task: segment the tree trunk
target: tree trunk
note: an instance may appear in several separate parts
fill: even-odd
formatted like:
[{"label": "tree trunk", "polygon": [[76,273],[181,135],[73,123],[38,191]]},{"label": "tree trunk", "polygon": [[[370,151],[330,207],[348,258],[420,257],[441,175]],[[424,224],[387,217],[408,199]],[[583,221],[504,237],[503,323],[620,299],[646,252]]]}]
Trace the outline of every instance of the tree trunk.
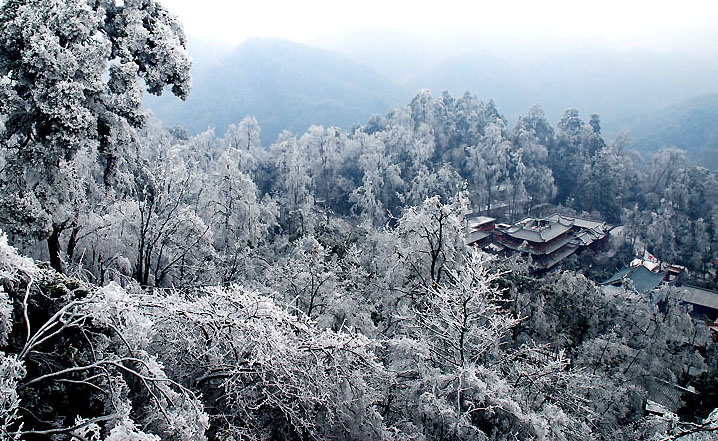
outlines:
[{"label": "tree trunk", "polygon": [[78,234],[80,230],[78,227],[73,227],[68,243],[66,253],[67,251],[68,261],[70,261],[73,259],[74,253],[77,243],[78,238]]},{"label": "tree trunk", "polygon": [[492,195],[492,186],[490,182],[489,180],[489,182],[487,196],[487,201],[486,216],[490,216],[491,209]]},{"label": "tree trunk", "polygon": [[63,271],[62,266],[62,261],[60,255],[61,251],[59,238],[62,230],[59,226],[55,225],[54,224],[52,234],[47,238],[47,242],[50,260],[50,264],[53,269],[60,273],[64,272]]}]

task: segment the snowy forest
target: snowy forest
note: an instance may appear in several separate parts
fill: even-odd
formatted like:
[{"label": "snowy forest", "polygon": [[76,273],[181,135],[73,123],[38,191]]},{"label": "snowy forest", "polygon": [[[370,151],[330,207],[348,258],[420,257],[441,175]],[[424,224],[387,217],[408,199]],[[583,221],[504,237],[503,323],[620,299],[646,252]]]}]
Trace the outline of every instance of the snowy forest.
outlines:
[{"label": "snowy forest", "polygon": [[[183,99],[191,92],[190,65],[181,24],[155,0],[4,0],[0,14],[0,440],[154,441],[247,440],[693,440],[718,438],[718,358],[713,331],[667,285],[647,295],[629,285],[608,289],[600,284],[643,250],[687,268],[687,283],[714,290],[718,287],[718,172],[688,163],[684,150],[664,148],[648,160],[627,148],[628,134],[604,140],[599,117],[569,109],[554,128],[538,105],[510,125],[492,100],[419,91],[410,102],[349,129],[313,126],[304,133],[282,132],[271,145],[260,145],[260,125],[249,115],[219,136],[211,129],[194,137],[181,127],[166,127],[142,108],[143,93],[171,93]],[[547,272],[536,273],[520,253],[504,257],[465,244],[469,215],[492,215],[507,223],[555,212],[604,221],[621,229],[600,251],[584,250]],[[647,403],[660,402],[668,389],[675,395],[677,412],[649,413]]]}]

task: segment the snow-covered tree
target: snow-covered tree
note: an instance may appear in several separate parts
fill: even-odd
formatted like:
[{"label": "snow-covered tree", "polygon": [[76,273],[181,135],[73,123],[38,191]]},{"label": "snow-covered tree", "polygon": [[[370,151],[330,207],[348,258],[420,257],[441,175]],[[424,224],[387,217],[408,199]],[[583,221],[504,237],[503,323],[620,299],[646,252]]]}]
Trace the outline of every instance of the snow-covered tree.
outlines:
[{"label": "snow-covered tree", "polygon": [[362,179],[362,184],[353,191],[350,197],[355,212],[373,221],[374,225],[381,225],[386,221],[388,212],[397,205],[398,195],[404,185],[404,181],[401,176],[401,170],[393,161],[393,157],[388,153],[386,145],[380,140],[373,136],[361,132],[356,135],[361,145],[361,153],[359,159],[360,168],[363,174]]},{"label": "snow-covered tree", "polygon": [[270,439],[288,440],[293,439],[384,439],[386,429],[377,410],[379,386],[386,377],[386,373],[373,354],[371,341],[364,336],[318,329],[301,314],[297,315],[269,297],[238,286],[226,288],[207,288],[187,298],[173,294],[156,308],[156,315],[163,325],[155,336],[155,343],[162,349],[161,358],[169,371],[181,376],[183,383],[201,390],[211,414],[217,438],[234,437],[251,440]]},{"label": "snow-covered tree", "polygon": [[324,314],[327,309],[335,303],[340,302],[341,294],[338,284],[338,280],[340,269],[336,256],[331,254],[327,249],[312,236],[307,236],[296,241],[286,259],[281,259],[272,269],[266,280],[271,287],[282,295],[281,300],[285,303],[294,307],[311,318],[315,318]]},{"label": "snow-covered tree", "polygon": [[276,223],[278,212],[276,204],[268,195],[259,200],[259,190],[249,175],[242,171],[245,153],[237,148],[231,147],[223,153],[214,164],[213,186],[208,190],[209,201],[208,205],[209,221],[212,228],[215,248],[219,254],[221,278],[225,282],[235,280],[240,272],[246,250],[257,247],[262,243]]},{"label": "snow-covered tree", "polygon": [[188,95],[190,63],[185,50],[185,36],[176,18],[154,0],[113,1],[57,0],[19,0],[4,2],[0,11],[0,113],[5,118],[2,139],[5,166],[0,180],[5,224],[24,226],[16,232],[47,239],[51,265],[61,271],[59,234],[76,220],[71,207],[84,197],[74,162],[79,150],[90,149],[90,159],[101,165],[104,185],[112,186],[114,173],[135,127],[139,127],[143,121],[141,80],[150,93],[159,94],[166,85],[171,85],[173,93],[183,98]]},{"label": "snow-covered tree", "polygon": [[340,129],[333,127],[325,129],[321,126],[312,126],[305,135],[301,137],[299,141],[309,158],[309,169],[315,186],[315,196],[325,210],[329,210],[339,202],[341,188],[339,175],[342,165],[342,155],[347,139]]},{"label": "snow-covered tree", "polygon": [[403,267],[412,284],[426,288],[439,285],[448,270],[463,263],[463,254],[466,248],[463,235],[463,225],[464,217],[467,211],[467,203],[464,193],[458,193],[452,200],[445,204],[436,196],[426,199],[421,205],[408,208],[402,217],[398,220],[398,224],[393,233],[399,240],[394,252],[397,258],[395,264]]},{"label": "snow-covered tree", "polygon": [[579,116],[578,110],[574,108],[569,108],[565,112],[563,117],[558,124],[558,133],[555,142],[549,151],[549,163],[552,169],[558,190],[557,198],[559,203],[572,203],[571,198],[575,197],[584,171],[589,169],[591,160],[595,153],[602,149],[605,144],[599,133],[595,132],[593,127],[583,122]]},{"label": "snow-covered tree", "polygon": [[239,170],[253,177],[255,173],[260,161],[265,160],[265,152],[262,147],[260,141],[260,126],[255,118],[248,116],[243,119],[238,125],[230,124],[223,139],[225,149],[232,148],[238,150],[239,162]]},{"label": "snow-covered tree", "polygon": [[5,235],[0,235],[0,293],[11,300],[13,312],[9,328],[3,315],[0,348],[0,386],[3,392],[0,401],[0,427],[3,439],[25,439],[39,436],[78,437],[91,432],[96,440],[102,429],[110,433],[109,439],[121,439],[119,433],[138,439],[157,439],[158,434],[171,440],[204,441],[208,418],[196,394],[167,376],[163,367],[149,351],[155,323],[143,310],[143,297],[133,296],[114,283],[102,288],[86,285],[50,270],[41,270],[31,261],[21,258],[6,242]]},{"label": "snow-covered tree", "polygon": [[496,282],[501,276],[490,263],[490,256],[473,248],[469,253],[464,264],[457,268],[446,270],[446,282],[429,289],[424,298],[411,308],[412,323],[408,325],[413,331],[424,335],[433,362],[438,366],[463,367],[484,361],[488,353],[495,354],[499,344],[509,330],[519,322],[510,317],[502,301]]}]

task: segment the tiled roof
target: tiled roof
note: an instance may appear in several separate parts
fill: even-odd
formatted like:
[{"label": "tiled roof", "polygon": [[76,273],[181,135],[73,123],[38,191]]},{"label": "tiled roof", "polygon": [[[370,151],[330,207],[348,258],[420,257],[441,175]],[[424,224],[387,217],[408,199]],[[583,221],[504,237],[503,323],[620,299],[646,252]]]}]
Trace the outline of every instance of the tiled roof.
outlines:
[{"label": "tiled roof", "polygon": [[604,222],[599,222],[553,214],[548,217],[540,219],[527,217],[511,226],[496,223],[496,242],[512,250],[531,254],[535,258],[533,266],[543,269],[550,268],[582,247],[586,247],[606,237],[610,227]]},{"label": "tiled roof", "polygon": [[665,272],[652,272],[643,266],[638,266],[634,267],[625,267],[616,273],[610,278],[602,283],[607,284],[613,284],[625,281],[630,280],[634,288],[639,292],[645,293],[657,288],[661,283],[665,276]]},{"label": "tiled roof", "polygon": [[480,226],[488,223],[496,221],[496,219],[491,217],[483,216],[477,216],[479,217],[471,218],[469,220],[469,224],[473,226],[474,225]]},{"label": "tiled roof", "polygon": [[568,244],[574,245],[570,243],[574,241],[574,239],[572,236],[568,236],[554,242],[549,246],[548,246],[541,252],[538,254],[544,254],[546,255],[551,254]]},{"label": "tiled roof", "polygon": [[618,271],[611,276],[610,278],[603,282],[603,284],[609,285],[619,283],[617,282],[623,281],[624,278],[628,275],[632,268],[630,267],[623,267]]},{"label": "tiled roof", "polygon": [[468,246],[469,245],[476,242],[481,240],[489,236],[489,234],[490,233],[479,230],[475,230],[470,232],[466,235],[465,242]]},{"label": "tiled roof", "polygon": [[595,241],[601,239],[606,236],[608,228],[605,222],[600,222],[577,218],[563,216],[558,214],[554,214],[543,219],[526,218],[510,227],[504,231],[507,235],[516,239],[525,240],[538,243],[545,243],[576,227],[583,231],[579,232],[579,238],[585,246],[589,245]]},{"label": "tiled roof", "polygon": [[562,260],[567,257],[574,253],[578,248],[578,246],[574,244],[569,244],[542,259],[537,259],[535,262],[537,267],[544,269],[550,269]]},{"label": "tiled roof", "polygon": [[642,266],[631,273],[629,277],[635,289],[640,292],[648,292],[658,287],[662,282],[665,276],[665,272],[654,273]]},{"label": "tiled roof", "polygon": [[572,242],[576,239],[572,236],[567,236],[553,242],[550,246],[543,248],[530,246],[526,240],[520,243],[507,241],[503,242],[504,246],[515,251],[529,253],[535,256],[548,255],[567,245],[573,245]]},{"label": "tiled roof", "polygon": [[582,231],[576,235],[577,240],[580,241],[579,245],[588,246],[592,244],[592,243],[605,237],[607,233],[604,231],[602,231],[598,228],[594,229],[590,229]]},{"label": "tiled roof", "polygon": [[649,399],[663,406],[672,412],[676,412],[683,404],[682,397],[685,392],[689,392],[688,390],[660,379],[655,378],[649,392]]},{"label": "tiled roof", "polygon": [[566,225],[573,225],[585,229],[591,229],[591,230],[599,228],[604,230],[606,226],[605,222],[593,221],[585,219],[570,217],[563,216],[556,213],[546,218],[546,219],[562,223]]},{"label": "tiled roof", "polygon": [[570,230],[571,225],[564,225],[563,223],[527,218],[512,226],[504,232],[509,236],[517,239],[540,243],[549,241]]},{"label": "tiled roof", "polygon": [[680,299],[687,303],[698,305],[713,309],[718,310],[718,293],[716,292],[703,289],[691,286],[685,285],[680,287]]}]

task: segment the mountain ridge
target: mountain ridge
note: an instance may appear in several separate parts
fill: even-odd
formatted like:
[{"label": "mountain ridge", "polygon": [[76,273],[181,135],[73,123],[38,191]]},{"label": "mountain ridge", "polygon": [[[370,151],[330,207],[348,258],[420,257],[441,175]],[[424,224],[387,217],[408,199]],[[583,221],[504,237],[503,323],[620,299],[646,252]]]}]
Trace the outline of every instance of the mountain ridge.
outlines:
[{"label": "mountain ridge", "polygon": [[677,147],[687,151],[690,162],[702,165],[710,169],[718,169],[718,93],[698,96],[664,108],[658,111],[628,119],[622,123],[620,127],[631,132],[631,147],[644,154],[651,154],[664,147]]},{"label": "mountain ridge", "polygon": [[145,104],[166,125],[181,125],[193,134],[212,127],[221,135],[230,124],[237,124],[247,115],[256,117],[262,130],[261,138],[264,145],[273,142],[282,130],[302,132],[315,123],[346,128],[369,119],[373,114],[385,112],[408,94],[385,77],[341,54],[279,39],[253,39],[246,42],[213,63],[203,63],[193,68],[193,89],[187,101],[179,102],[171,97],[148,97]]}]

